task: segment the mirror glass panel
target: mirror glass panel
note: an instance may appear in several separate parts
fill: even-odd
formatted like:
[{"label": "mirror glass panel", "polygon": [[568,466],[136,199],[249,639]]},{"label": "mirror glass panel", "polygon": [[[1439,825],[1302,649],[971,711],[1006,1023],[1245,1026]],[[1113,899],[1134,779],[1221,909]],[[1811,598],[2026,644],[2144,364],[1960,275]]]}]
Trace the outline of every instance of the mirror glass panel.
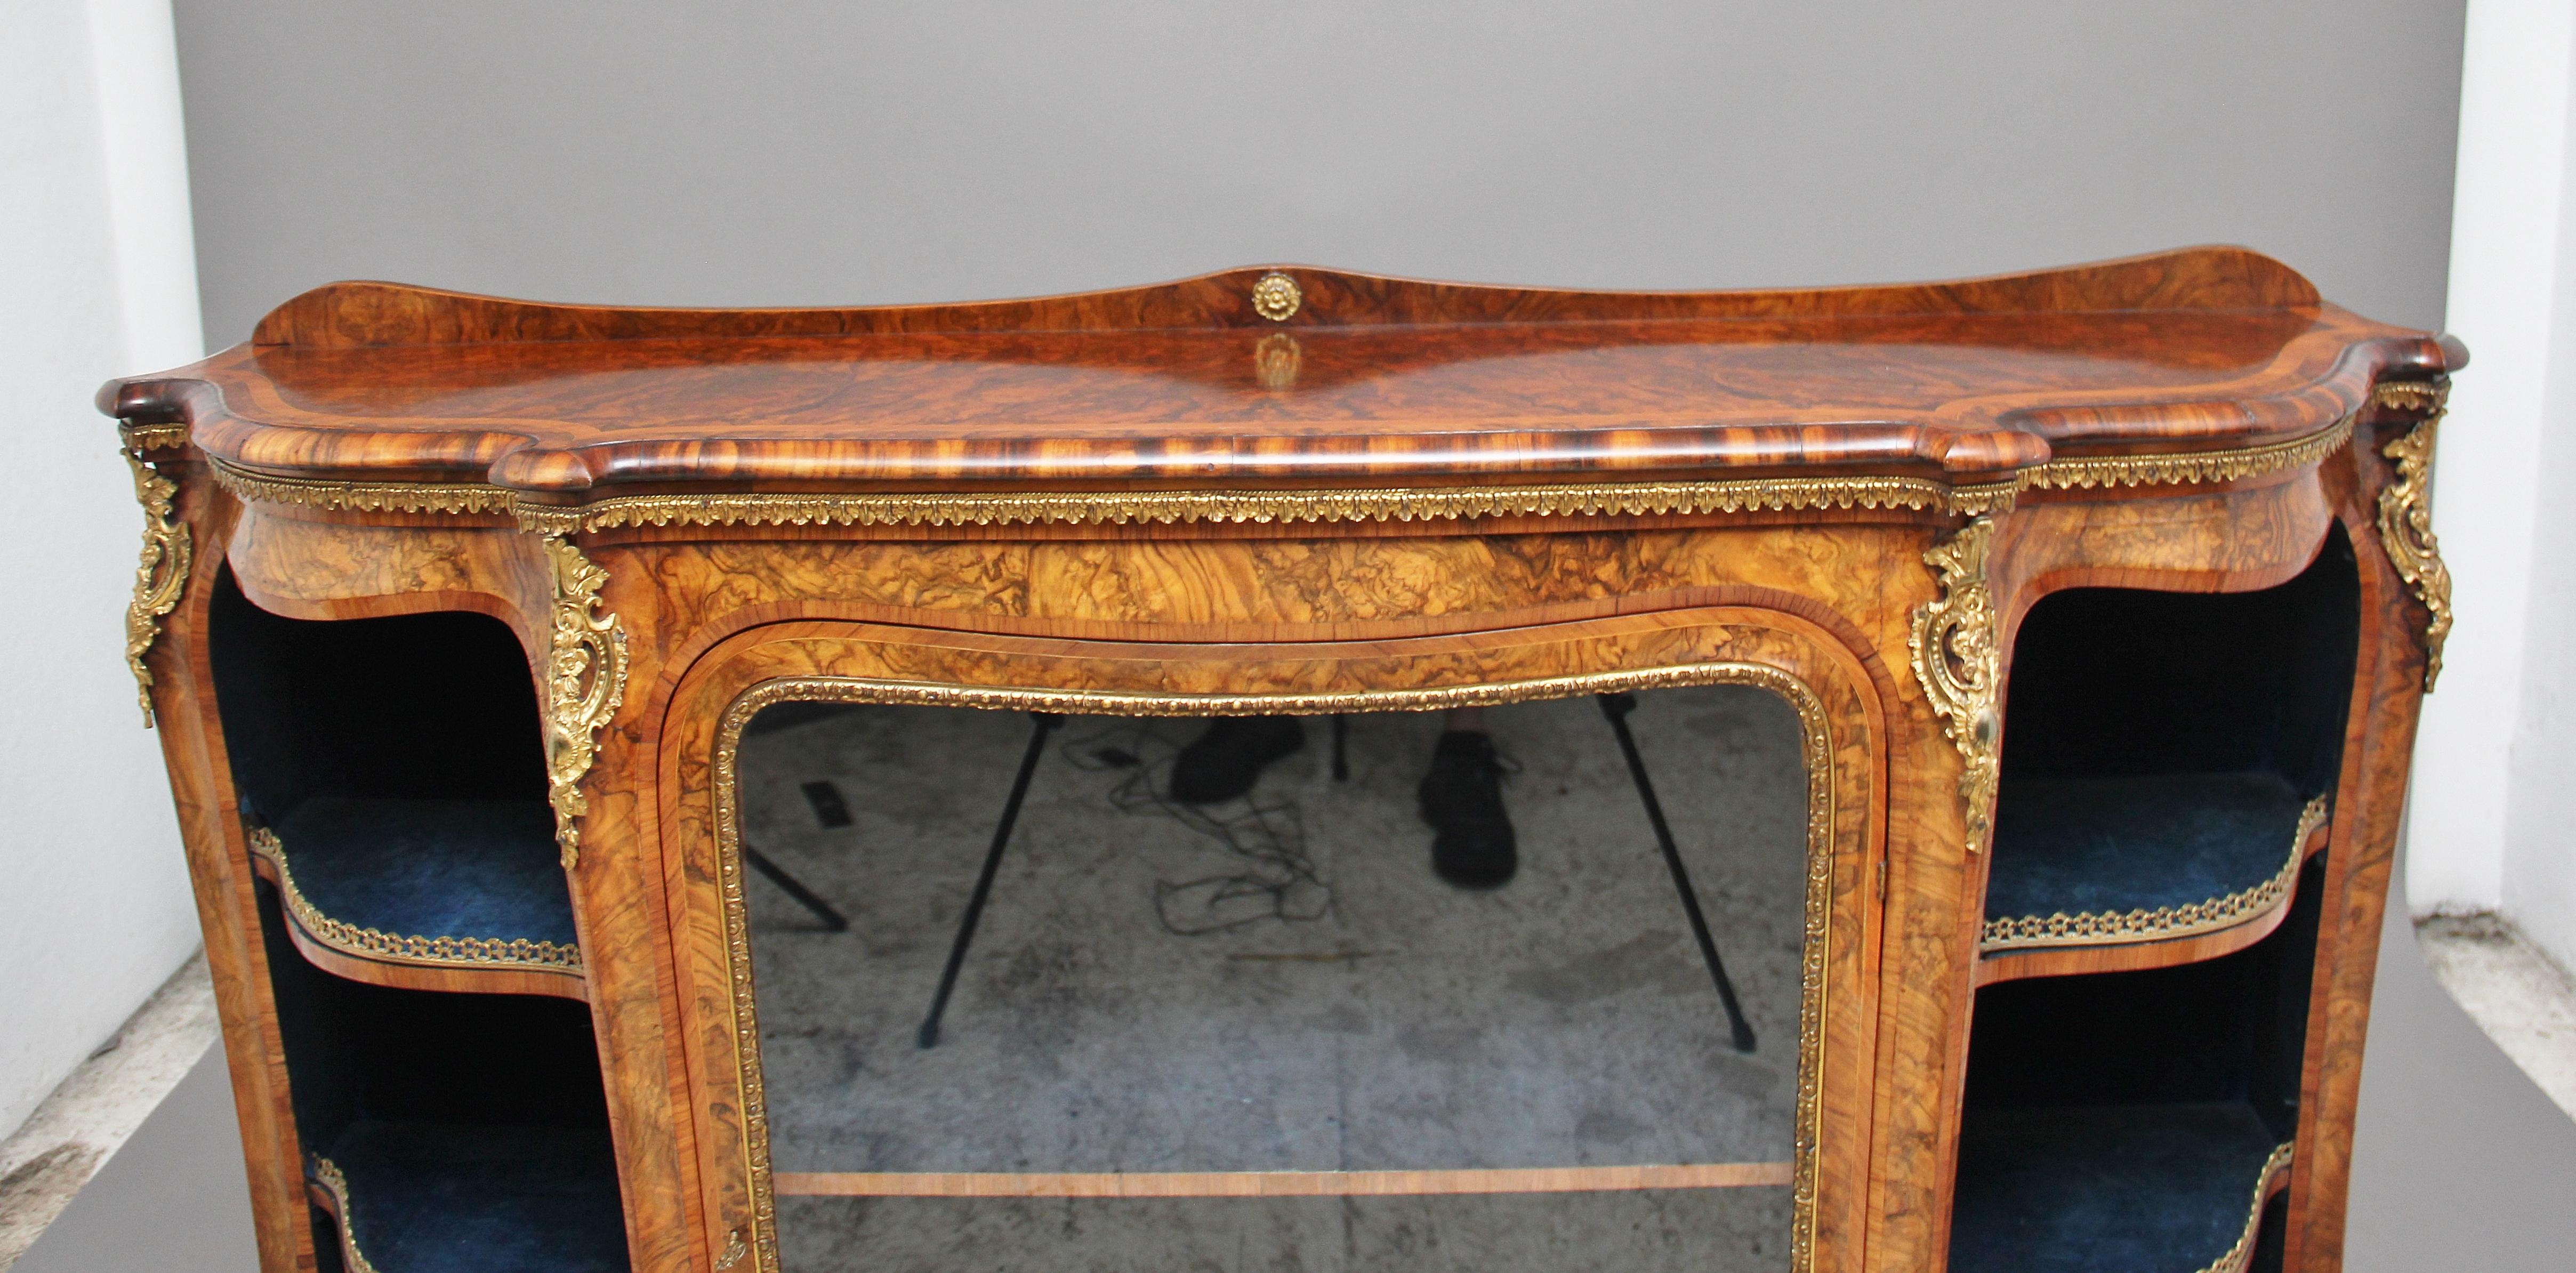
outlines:
[{"label": "mirror glass panel", "polygon": [[788,1268],[1357,1270],[1784,1269],[1789,1264],[1809,793],[1795,711],[1764,689],[1719,685],[1444,711],[1216,720],[1018,713],[961,707],[785,702],[755,717],[742,740],[740,834],[782,1255]]}]

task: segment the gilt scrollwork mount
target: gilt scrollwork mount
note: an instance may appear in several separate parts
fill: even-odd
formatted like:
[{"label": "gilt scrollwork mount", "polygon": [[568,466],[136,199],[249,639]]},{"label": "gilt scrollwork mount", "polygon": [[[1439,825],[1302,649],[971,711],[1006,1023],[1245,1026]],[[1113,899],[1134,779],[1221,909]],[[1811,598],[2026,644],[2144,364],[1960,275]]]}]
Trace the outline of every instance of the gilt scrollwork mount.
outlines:
[{"label": "gilt scrollwork mount", "polygon": [[546,668],[546,753],[551,803],[555,813],[562,866],[568,870],[578,865],[581,819],[590,809],[579,784],[597,759],[599,730],[605,728],[622,703],[628,675],[627,637],[619,618],[607,609],[600,593],[609,579],[606,571],[583,555],[570,540],[555,535],[541,539],[554,582],[552,637]]},{"label": "gilt scrollwork mount", "polygon": [[2431,692],[2441,671],[2444,645],[2453,623],[2450,575],[2440,555],[2431,520],[2431,473],[2438,427],[2447,412],[2448,382],[2384,382],[2373,392],[2376,403],[2386,409],[2425,413],[2408,431],[2380,448],[2381,454],[2396,464],[2396,479],[2381,489],[2377,499],[2377,523],[2383,547],[2393,568],[2426,608],[2424,690]]},{"label": "gilt scrollwork mount", "polygon": [[193,563],[193,543],[188,525],[175,515],[179,486],[144,457],[148,444],[130,437],[123,454],[132,473],[136,497],[145,514],[145,528],[126,626],[126,660],[138,686],[138,699],[146,728],[155,727],[156,718],[152,692],[154,679],[146,659],[162,631],[162,621],[178,607]]},{"label": "gilt scrollwork mount", "polygon": [[1942,594],[1912,611],[1910,631],[1911,664],[1918,681],[1963,761],[1957,789],[1964,805],[1967,853],[1981,853],[1990,840],[2000,773],[2000,618],[1987,577],[1987,562],[1998,524],[1992,515],[1980,515],[1924,553],[1924,562],[1934,571]]}]

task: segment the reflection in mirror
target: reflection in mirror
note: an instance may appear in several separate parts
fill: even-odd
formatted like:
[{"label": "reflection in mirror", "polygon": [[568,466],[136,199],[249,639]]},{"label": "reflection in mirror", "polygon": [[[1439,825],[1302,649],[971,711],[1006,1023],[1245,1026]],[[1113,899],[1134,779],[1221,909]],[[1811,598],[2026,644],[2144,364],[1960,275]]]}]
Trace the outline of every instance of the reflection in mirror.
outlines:
[{"label": "reflection in mirror", "polygon": [[1789,1266],[1808,824],[1797,714],[1768,690],[1722,685],[1451,712],[1184,720],[865,704],[781,703],[754,719],[741,744],[741,834],[781,1258],[789,1270],[1060,1268],[1280,1270],[1778,1270]]}]

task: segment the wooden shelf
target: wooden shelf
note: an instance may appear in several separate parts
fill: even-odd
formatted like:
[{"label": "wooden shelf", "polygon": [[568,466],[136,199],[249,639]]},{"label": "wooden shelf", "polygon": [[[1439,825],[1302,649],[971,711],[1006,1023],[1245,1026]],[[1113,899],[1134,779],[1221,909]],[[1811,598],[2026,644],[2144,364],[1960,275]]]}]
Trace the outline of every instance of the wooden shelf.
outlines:
[{"label": "wooden shelf", "polygon": [[614,1156],[604,1128],[360,1121],[339,1135],[326,1152],[308,1155],[307,1180],[311,1200],[338,1223],[341,1261],[353,1273],[624,1273],[629,1264]]},{"label": "wooden shelf", "polygon": [[2027,977],[2165,967],[2232,954],[2270,935],[2289,911],[2301,867],[2325,845],[2330,799],[2301,797],[2288,781],[2258,772],[2093,778],[2029,778],[2006,781],[1999,802],[1977,981],[1981,985]]},{"label": "wooden shelf", "polygon": [[2214,1103],[1972,1111],[1964,1122],[1950,1253],[1951,1273],[2241,1273],[2253,1250],[2264,1205],[2287,1182],[2291,1149],[2248,1104]]},{"label": "wooden shelf", "polygon": [[587,997],[569,895],[557,861],[551,812],[542,801],[312,798],[302,802],[274,828],[252,827],[248,837],[255,870],[279,888],[290,941],[313,964],[344,978],[403,989]]}]

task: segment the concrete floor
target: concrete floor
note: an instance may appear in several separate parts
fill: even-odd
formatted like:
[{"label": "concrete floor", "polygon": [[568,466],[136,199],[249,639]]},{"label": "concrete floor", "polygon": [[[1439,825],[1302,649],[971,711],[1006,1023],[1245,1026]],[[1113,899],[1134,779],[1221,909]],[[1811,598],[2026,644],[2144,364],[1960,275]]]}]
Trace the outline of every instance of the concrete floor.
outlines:
[{"label": "concrete floor", "polygon": [[207,1052],[219,1033],[213,990],[202,951],[175,972],[111,1039],[76,1068],[0,1146],[0,1269],[5,1269],[39,1237],[108,1158],[119,1150]]},{"label": "concrete floor", "polygon": [[[1762,1262],[1786,1222],[1743,1189],[1596,1197],[1608,1205],[1530,1217],[1527,1199],[1374,1200],[1270,1203],[1041,1203],[999,1212],[985,1204],[903,1200],[818,1205],[874,1214],[810,1217],[789,1233],[802,1270],[889,1264],[876,1236],[916,1231],[953,1237],[939,1252],[978,1268],[1190,1267],[1180,1256],[1209,1255],[1198,1267],[1231,1269],[1656,1267],[1603,1253],[1634,1250],[1637,1229],[1692,1231]],[[2356,1148],[2346,1267],[2354,1273],[2415,1273],[2424,1269],[2565,1270],[2576,1232],[2576,1128],[2437,984],[2420,953],[2401,898],[2393,898],[2382,948]],[[17,1265],[19,1273],[144,1269],[184,1273],[244,1273],[254,1267],[238,1149],[220,1057],[209,1052]],[[952,1039],[962,1042],[1003,1019],[969,1004],[1008,988],[1009,943],[995,940],[980,950],[952,1020]],[[1361,768],[1362,782],[1407,784],[1418,753],[1397,733]],[[1240,1250],[1205,1251],[1213,1226],[1172,1220],[1178,1208],[1240,1207],[1225,1225]],[[1511,788],[1515,808],[1539,826],[1545,779],[1525,772]],[[1383,887],[1396,888],[1405,854],[1420,854],[1418,830],[1396,837],[1391,826]],[[1590,1012],[1620,1013],[1665,993],[1654,985],[1592,1002]],[[1323,872],[1341,910],[1357,907],[1358,874]],[[796,922],[771,901],[757,901],[768,943]],[[1043,931],[1044,915],[1004,925],[995,911],[986,937]],[[1224,939],[1266,930],[1275,937],[1324,929],[1272,920]],[[1007,875],[995,898],[1053,896]],[[1078,1258],[1083,1250],[1132,1252],[1135,1264]],[[1303,792],[1316,776],[1283,766],[1280,779]],[[950,1150],[990,1144],[989,1129],[951,1142]],[[1340,976],[1367,965],[1363,960],[1324,964]],[[773,804],[783,834],[796,805]],[[863,893],[852,908],[864,917],[879,902]],[[1067,1155],[1083,1143],[1065,1140],[1049,1148]],[[1047,1255],[1035,1265],[1024,1254],[1040,1243]],[[1133,929],[1160,936],[1151,915]],[[1545,878],[1533,852],[1530,880]],[[782,857],[803,851],[781,839]],[[1757,1003],[1757,1020],[1779,1006]]]},{"label": "concrete floor", "polygon": [[2466,915],[2436,915],[2417,920],[2416,931],[2432,973],[2442,985],[2535,1083],[2571,1118],[2576,1118],[2576,977],[2554,963],[2506,920],[2491,912]]}]

